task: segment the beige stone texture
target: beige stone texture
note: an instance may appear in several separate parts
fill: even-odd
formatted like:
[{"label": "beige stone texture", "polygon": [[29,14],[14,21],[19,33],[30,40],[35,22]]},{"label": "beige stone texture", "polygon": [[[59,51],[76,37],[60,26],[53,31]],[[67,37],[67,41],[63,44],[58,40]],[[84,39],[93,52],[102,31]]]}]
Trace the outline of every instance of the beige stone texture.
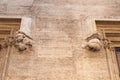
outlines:
[{"label": "beige stone texture", "polygon": [[[81,48],[81,46],[84,42],[84,38],[85,28],[89,30],[88,25],[86,28],[85,24],[87,23],[86,21],[89,17],[94,18],[94,17],[98,18],[102,17],[103,18],[120,18],[120,1],[118,0],[0,0],[0,16],[14,16],[31,17],[32,21],[31,32],[32,32],[31,36],[33,37],[34,42],[32,50],[28,50],[24,52],[20,53],[13,47],[11,49],[10,57],[6,76],[6,80],[111,80],[108,63],[107,64],[106,53],[105,51],[102,47],[102,50],[98,52],[92,52]],[[2,52],[0,52],[0,60],[4,58],[4,54],[2,58]],[[3,62],[0,62],[1,67],[2,66]],[[2,69],[0,66],[0,71],[2,71]],[[1,75],[3,73],[1,72],[0,72]]]}]

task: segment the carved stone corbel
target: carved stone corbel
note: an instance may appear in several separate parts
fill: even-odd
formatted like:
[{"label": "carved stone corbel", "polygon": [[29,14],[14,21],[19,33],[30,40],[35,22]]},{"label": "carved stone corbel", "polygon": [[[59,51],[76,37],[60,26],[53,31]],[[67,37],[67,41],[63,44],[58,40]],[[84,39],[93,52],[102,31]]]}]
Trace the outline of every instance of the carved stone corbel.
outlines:
[{"label": "carved stone corbel", "polygon": [[102,47],[101,38],[99,34],[98,33],[94,33],[96,34],[93,34],[86,39],[86,43],[82,45],[82,48],[87,49],[91,51],[100,51]]},{"label": "carved stone corbel", "polygon": [[15,45],[14,43],[15,47],[19,50],[17,51],[24,51],[32,47],[32,43],[33,39],[29,36],[23,32],[21,31],[17,31],[15,35]]},{"label": "carved stone corbel", "polygon": [[4,48],[8,48],[6,47],[14,45],[17,50],[18,48],[18,51],[24,51],[32,47],[33,41],[33,39],[29,36],[23,32],[21,31],[17,31],[14,36],[10,36],[1,41],[0,42],[0,50]]}]

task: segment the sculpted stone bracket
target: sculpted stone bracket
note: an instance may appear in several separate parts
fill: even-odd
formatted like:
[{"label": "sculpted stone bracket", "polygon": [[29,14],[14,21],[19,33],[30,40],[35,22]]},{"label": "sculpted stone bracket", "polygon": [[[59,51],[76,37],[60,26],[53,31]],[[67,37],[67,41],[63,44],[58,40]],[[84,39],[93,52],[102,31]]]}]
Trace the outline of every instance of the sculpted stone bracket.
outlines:
[{"label": "sculpted stone bracket", "polygon": [[29,36],[25,34],[25,33],[21,31],[17,31],[14,36],[11,36],[2,41],[1,41],[0,45],[0,49],[7,48],[9,46],[15,45],[14,46],[15,48],[19,50],[17,51],[24,51],[32,47],[32,45],[33,39]]},{"label": "sculpted stone bracket", "polygon": [[82,48],[95,52],[96,51],[100,51],[102,47],[102,44],[100,35],[98,33],[94,33],[96,34],[93,34],[86,39],[86,43],[82,45]]},{"label": "sculpted stone bracket", "polygon": [[29,36],[25,34],[25,33],[21,31],[17,31],[15,35],[14,42],[15,42],[14,45],[19,51],[23,51],[28,49],[32,47],[32,43],[33,39]]}]

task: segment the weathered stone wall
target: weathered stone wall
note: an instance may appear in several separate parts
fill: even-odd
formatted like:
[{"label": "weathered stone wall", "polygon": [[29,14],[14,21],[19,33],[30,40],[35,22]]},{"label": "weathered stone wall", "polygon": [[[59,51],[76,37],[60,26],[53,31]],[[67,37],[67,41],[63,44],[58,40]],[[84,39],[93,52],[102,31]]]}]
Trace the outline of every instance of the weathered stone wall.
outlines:
[{"label": "weathered stone wall", "polygon": [[7,76],[7,80],[111,80],[110,77],[106,56],[104,49],[103,49],[99,52],[95,53],[87,51],[81,48],[81,46],[83,39],[82,35],[83,31],[84,24],[86,23],[85,20],[89,17],[93,17],[113,18],[120,15],[120,11],[119,7],[120,1],[118,0],[1,0],[0,3],[0,15],[6,15],[12,16],[16,15],[23,16],[27,16],[32,17],[32,35],[35,42],[34,41],[33,50],[31,51],[27,51],[23,53],[19,53],[13,48],[11,52],[10,59]]}]

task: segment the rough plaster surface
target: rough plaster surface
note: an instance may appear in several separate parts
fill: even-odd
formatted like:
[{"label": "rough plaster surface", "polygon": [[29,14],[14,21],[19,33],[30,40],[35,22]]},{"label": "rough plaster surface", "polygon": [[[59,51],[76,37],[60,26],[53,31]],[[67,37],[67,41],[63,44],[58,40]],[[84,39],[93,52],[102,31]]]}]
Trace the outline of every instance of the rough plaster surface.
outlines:
[{"label": "rough plaster surface", "polygon": [[110,77],[107,63],[106,58],[105,52],[103,49],[99,52],[95,53],[91,52],[81,49],[82,39],[82,27],[84,26],[82,22],[84,22],[86,18],[91,16],[93,17],[97,17],[102,16],[103,18],[107,17],[107,18],[111,17],[113,18],[120,15],[120,10],[118,6],[119,6],[120,2],[117,0],[1,0],[0,3],[0,14],[3,15],[12,15],[31,16],[33,19],[32,24],[34,24],[31,29],[33,38],[35,42],[33,46],[33,50],[31,51],[27,51],[23,53],[18,53],[13,47],[12,51],[13,50],[10,56],[10,60],[6,78],[8,79],[6,80],[110,80]]}]

